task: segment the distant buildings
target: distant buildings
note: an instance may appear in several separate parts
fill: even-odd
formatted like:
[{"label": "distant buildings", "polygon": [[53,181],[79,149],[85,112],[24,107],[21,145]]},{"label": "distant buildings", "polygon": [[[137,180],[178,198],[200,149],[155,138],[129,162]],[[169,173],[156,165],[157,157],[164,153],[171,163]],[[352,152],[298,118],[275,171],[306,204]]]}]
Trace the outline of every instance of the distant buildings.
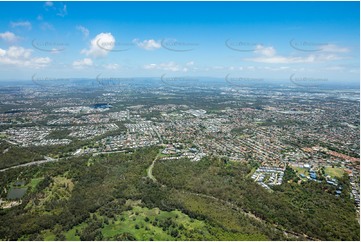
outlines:
[{"label": "distant buildings", "polygon": [[269,190],[271,189],[270,186],[279,185],[281,185],[283,180],[284,172],[284,168],[276,167],[259,167],[254,173],[251,178],[263,187]]}]

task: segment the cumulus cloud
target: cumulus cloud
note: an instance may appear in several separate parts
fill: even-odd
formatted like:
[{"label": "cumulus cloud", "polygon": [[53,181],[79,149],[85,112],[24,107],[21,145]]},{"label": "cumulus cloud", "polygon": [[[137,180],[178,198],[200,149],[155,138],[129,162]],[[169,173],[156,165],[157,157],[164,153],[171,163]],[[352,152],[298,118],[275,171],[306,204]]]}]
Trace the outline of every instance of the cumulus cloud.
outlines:
[{"label": "cumulus cloud", "polygon": [[0,34],[0,39],[1,39],[7,42],[11,43],[15,42],[20,38],[18,37],[13,33],[8,31],[7,32],[1,33]]},{"label": "cumulus cloud", "polygon": [[83,54],[97,58],[100,57],[105,57],[108,53],[110,50],[111,52],[114,47],[115,41],[115,39],[111,33],[99,33],[95,38],[91,40],[89,49],[84,49],[80,52]]},{"label": "cumulus cloud", "polygon": [[12,58],[20,58],[22,57],[26,59],[30,58],[32,51],[31,49],[26,49],[22,47],[12,46],[8,49],[7,54],[8,56]]},{"label": "cumulus cloud", "polygon": [[83,26],[79,25],[75,27],[77,28],[76,29],[80,31],[83,35],[84,38],[87,38],[89,35],[89,30]]},{"label": "cumulus cloud", "polygon": [[73,62],[73,67],[77,69],[82,69],[86,67],[89,67],[93,65],[93,63],[92,59],[88,58],[84,58],[84,59],[76,61]]},{"label": "cumulus cloud", "polygon": [[31,23],[28,21],[20,21],[18,22],[10,22],[10,26],[13,28],[20,27],[26,28],[26,29],[30,30],[32,27]]},{"label": "cumulus cloud", "polygon": [[156,41],[152,39],[140,41],[139,39],[134,39],[133,42],[134,43],[139,47],[146,50],[153,50],[161,48],[161,45],[159,41]]},{"label": "cumulus cloud", "polygon": [[51,59],[48,57],[32,57],[32,52],[33,50],[17,46],[12,46],[7,50],[5,50],[0,48],[0,63],[6,65],[13,65],[19,67],[25,67],[38,68],[45,67],[51,63]]}]

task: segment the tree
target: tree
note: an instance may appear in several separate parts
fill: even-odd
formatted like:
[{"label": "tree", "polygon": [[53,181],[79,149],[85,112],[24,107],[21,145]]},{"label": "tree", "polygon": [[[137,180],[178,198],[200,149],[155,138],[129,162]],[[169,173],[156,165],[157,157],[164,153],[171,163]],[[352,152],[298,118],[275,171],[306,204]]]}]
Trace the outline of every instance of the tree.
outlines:
[{"label": "tree", "polygon": [[173,228],[175,229],[172,229],[170,235],[171,233],[171,236],[175,238],[178,237],[179,233],[177,229]]},{"label": "tree", "polygon": [[55,239],[57,241],[65,241],[66,239],[65,235],[63,234],[56,234]]},{"label": "tree", "polygon": [[131,234],[126,232],[124,233],[123,233],[119,235],[117,235],[115,239],[118,241],[134,241],[137,239]]}]

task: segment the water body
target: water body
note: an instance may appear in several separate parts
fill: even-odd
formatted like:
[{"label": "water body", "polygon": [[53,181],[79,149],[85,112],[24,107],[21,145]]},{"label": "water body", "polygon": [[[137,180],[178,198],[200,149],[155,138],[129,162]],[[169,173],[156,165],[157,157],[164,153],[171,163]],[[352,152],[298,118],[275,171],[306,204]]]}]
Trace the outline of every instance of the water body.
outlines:
[{"label": "water body", "polygon": [[9,192],[8,191],[7,199],[21,199],[25,194],[27,190],[27,188],[11,188]]}]

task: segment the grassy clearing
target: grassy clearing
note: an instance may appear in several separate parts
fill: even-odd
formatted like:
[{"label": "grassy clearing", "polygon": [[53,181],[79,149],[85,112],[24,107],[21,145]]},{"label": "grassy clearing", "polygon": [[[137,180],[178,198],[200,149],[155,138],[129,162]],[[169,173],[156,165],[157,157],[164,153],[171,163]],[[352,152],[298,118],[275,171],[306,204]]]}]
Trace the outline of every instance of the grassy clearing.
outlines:
[{"label": "grassy clearing", "polygon": [[[149,209],[149,208],[137,206],[138,202],[134,201],[130,203],[126,202],[134,206],[131,210],[122,212],[114,218],[110,219],[97,213],[95,213],[99,221],[107,219],[110,223],[103,223],[103,227],[101,229],[103,236],[103,240],[119,240],[123,238],[122,235],[126,234],[130,235],[137,240],[147,241],[154,240],[159,241],[188,240],[193,236],[194,238],[211,240],[216,238],[211,236],[207,230],[209,226],[205,221],[201,221],[196,219],[192,219],[187,215],[178,210],[169,211],[163,211],[158,208]],[[87,226],[86,222],[74,227],[70,230],[64,233],[65,237],[67,241],[80,241],[80,236],[75,234],[77,230],[81,234],[83,229]],[[45,240],[52,240],[55,238],[54,234],[49,231],[44,231],[43,234]]]},{"label": "grassy clearing", "polygon": [[28,185],[31,190],[31,191],[35,191],[36,186],[43,180],[43,177],[39,177],[41,178],[32,178],[29,184]]},{"label": "grassy clearing", "polygon": [[80,236],[77,236],[76,234],[76,230],[80,231],[88,225],[85,223],[81,223],[81,224],[74,227],[70,230],[65,233],[64,234],[67,241],[80,241]]},{"label": "grassy clearing", "polygon": [[326,174],[331,176],[332,177],[337,178],[341,178],[343,176],[344,172],[345,171],[341,168],[335,167],[334,168],[330,167],[325,167],[325,172]]},{"label": "grassy clearing", "polygon": [[[128,211],[123,214],[119,216],[119,220],[109,225],[105,226],[102,230],[102,232],[105,238],[109,239],[125,233],[128,233],[132,235],[138,240],[151,240],[149,239],[158,240],[172,240],[172,237],[170,236],[161,228],[154,226],[149,222],[145,222],[145,218],[147,213],[149,215],[148,211],[139,208],[135,208],[131,211]],[[137,210],[138,215],[135,214]]]},{"label": "grassy clearing", "polygon": [[302,174],[306,176],[310,176],[309,175],[308,169],[301,167],[292,166],[290,167],[298,173],[298,174]]},{"label": "grassy clearing", "polygon": [[[62,200],[65,201],[71,197],[71,193],[74,187],[73,181],[62,176],[58,176],[53,178],[53,182],[49,186],[43,190],[42,195],[37,198],[36,206],[33,200],[32,200],[27,204],[26,208],[30,208],[34,213],[35,211],[44,213],[45,214],[59,214],[61,211],[61,207],[54,209],[50,212],[49,209],[54,207],[50,204],[54,204]],[[33,178],[29,183],[32,190],[35,190],[37,184],[40,183],[43,178]]]},{"label": "grassy clearing", "polygon": [[191,219],[180,211],[176,210],[170,212],[162,211],[157,208],[150,209],[142,207],[136,206],[132,210],[124,212],[109,224],[104,226],[102,233],[105,239],[114,239],[119,235],[126,233],[133,235],[138,240],[183,240],[187,239],[187,234],[197,230],[205,230],[206,222]]}]

